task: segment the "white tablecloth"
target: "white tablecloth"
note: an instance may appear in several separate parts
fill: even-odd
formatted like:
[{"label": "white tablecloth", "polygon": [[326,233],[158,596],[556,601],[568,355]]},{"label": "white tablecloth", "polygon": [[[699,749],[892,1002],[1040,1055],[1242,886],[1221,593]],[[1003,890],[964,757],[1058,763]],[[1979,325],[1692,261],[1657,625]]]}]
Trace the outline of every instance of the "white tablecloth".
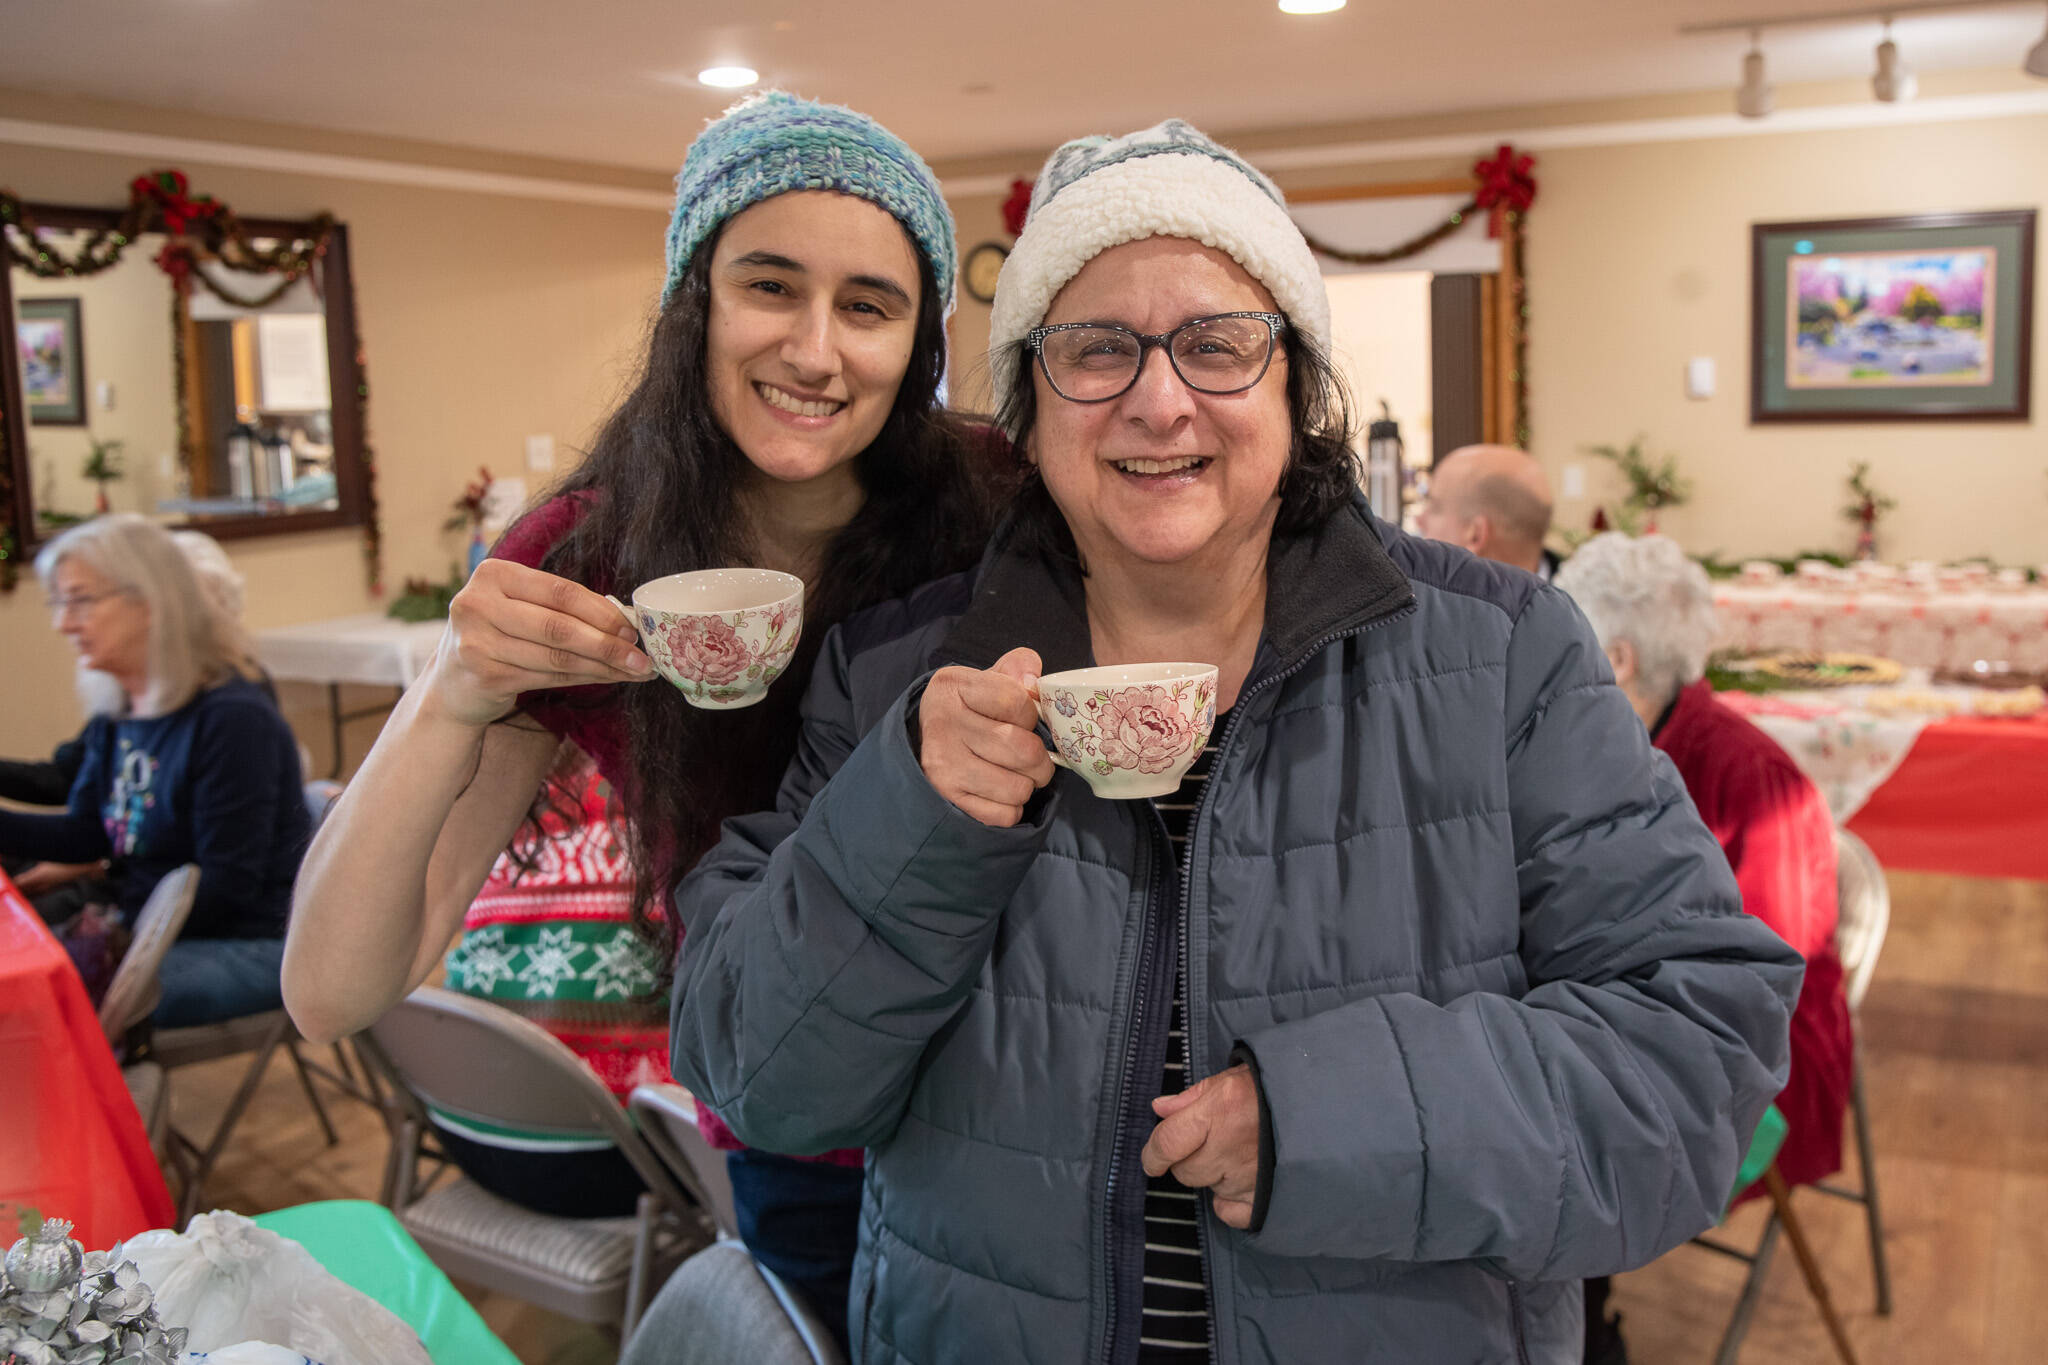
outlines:
[{"label": "white tablecloth", "polygon": [[1933,670],[1966,668],[1975,660],[2002,661],[2025,672],[2048,671],[2048,589],[2037,585],[2023,590],[1938,590],[1922,592],[1819,588],[1791,581],[1778,584],[1719,583],[1714,592],[1718,621],[1716,648],[1756,652],[1783,649],[1870,654]]},{"label": "white tablecloth", "polygon": [[377,614],[364,614],[270,629],[255,633],[254,642],[260,663],[278,681],[306,681],[320,683],[354,683],[406,687],[422,674],[430,662],[446,621],[402,622]]}]

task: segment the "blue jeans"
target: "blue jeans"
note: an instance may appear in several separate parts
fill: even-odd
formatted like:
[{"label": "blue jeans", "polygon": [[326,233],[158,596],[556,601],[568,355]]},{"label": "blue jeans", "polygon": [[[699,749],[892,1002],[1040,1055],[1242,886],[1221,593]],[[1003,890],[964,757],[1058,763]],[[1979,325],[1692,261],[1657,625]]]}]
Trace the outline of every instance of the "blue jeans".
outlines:
[{"label": "blue jeans", "polygon": [[283,1008],[280,970],[285,941],[278,939],[181,939],[171,944],[160,969],[162,996],[151,1018],[157,1027],[180,1027],[214,1022]]},{"label": "blue jeans", "polygon": [[808,1161],[747,1149],[726,1153],[740,1237],[755,1257],[809,1300],[838,1338],[843,1351],[847,1346],[850,1280],[856,1251],[863,1172],[860,1168]]}]

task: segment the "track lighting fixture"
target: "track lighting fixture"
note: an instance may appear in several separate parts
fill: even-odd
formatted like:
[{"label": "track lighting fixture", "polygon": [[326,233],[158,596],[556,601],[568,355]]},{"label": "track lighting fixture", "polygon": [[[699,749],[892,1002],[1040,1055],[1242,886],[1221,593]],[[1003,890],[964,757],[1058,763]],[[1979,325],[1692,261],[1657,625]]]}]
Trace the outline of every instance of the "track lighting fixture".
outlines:
[{"label": "track lighting fixture", "polygon": [[[1917,76],[1903,59],[1890,31],[1895,16],[1941,11],[1991,8],[2001,0],[1897,0],[1867,9],[1824,9],[1809,13],[1787,13],[1739,19],[1716,20],[1680,25],[1681,35],[1705,35],[1747,30],[1751,46],[1742,63],[1742,81],[1735,96],[1738,113],[1747,118],[1763,118],[1773,108],[1774,92],[1765,79],[1764,62],[1759,40],[1762,29],[1801,26],[1827,26],[1871,18],[1883,20],[1884,32],[1876,51],[1876,68],[1872,77],[1873,94],[1881,102],[1911,101],[1917,93]],[[2048,33],[2028,50],[2021,65],[2024,73],[2048,80]]]},{"label": "track lighting fixture", "polygon": [[1883,37],[1876,50],[1877,66],[1872,78],[1872,90],[1878,100],[1884,102],[1898,102],[1912,99],[1917,91],[1917,78],[1900,56],[1897,45],[1891,36],[1891,20],[1887,16],[1884,21]]},{"label": "track lighting fixture", "polygon": [[1774,89],[1766,80],[1764,55],[1760,49],[1760,33],[1751,30],[1751,48],[1742,61],[1742,82],[1736,94],[1736,110],[1742,117],[1754,119],[1765,117],[1774,108]]}]

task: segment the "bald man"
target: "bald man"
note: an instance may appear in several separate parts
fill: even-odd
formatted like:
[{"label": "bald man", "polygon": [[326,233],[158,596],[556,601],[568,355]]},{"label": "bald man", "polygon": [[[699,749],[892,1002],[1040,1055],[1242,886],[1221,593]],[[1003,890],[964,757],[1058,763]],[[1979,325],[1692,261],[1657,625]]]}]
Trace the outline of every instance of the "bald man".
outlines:
[{"label": "bald man", "polygon": [[1430,479],[1429,491],[1417,515],[1417,525],[1424,536],[1460,546],[1479,556],[1520,567],[1548,581],[1559,560],[1542,545],[1551,523],[1552,505],[1547,479],[1538,463],[1525,452],[1510,447],[1484,444],[1461,447],[1438,461]]}]

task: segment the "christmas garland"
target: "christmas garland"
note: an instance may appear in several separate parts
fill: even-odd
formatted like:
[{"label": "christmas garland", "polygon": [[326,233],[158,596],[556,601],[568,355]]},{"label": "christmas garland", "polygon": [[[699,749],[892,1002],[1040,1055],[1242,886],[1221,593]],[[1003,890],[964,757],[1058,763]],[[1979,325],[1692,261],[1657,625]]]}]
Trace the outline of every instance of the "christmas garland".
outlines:
[{"label": "christmas garland", "polygon": [[[117,265],[138,236],[161,231],[168,240],[153,260],[171,279],[173,335],[180,337],[184,303],[196,286],[233,307],[260,311],[309,276],[318,290],[314,269],[326,253],[337,224],[331,214],[319,213],[309,222],[310,231],[265,248],[226,204],[208,195],[193,195],[183,172],[166,168],[131,180],[129,202],[115,225],[93,229],[69,256],[45,238],[45,231],[14,193],[0,188],[0,243],[7,261],[44,280],[93,276]],[[372,592],[381,593],[381,538],[376,518],[373,459],[367,436],[367,380],[359,378],[356,395],[364,489],[366,570]],[[0,592],[11,591],[17,581],[22,528],[14,523],[12,463],[0,458]],[[245,297],[203,268],[216,262],[230,271],[278,276],[277,284]],[[179,447],[189,449],[190,421],[185,402],[183,344],[176,348]],[[0,443],[5,441],[5,406],[0,404]],[[356,355],[358,376],[365,374],[360,343]]]},{"label": "christmas garland", "polygon": [[1488,237],[1504,238],[1503,249],[1508,259],[1510,348],[1513,359],[1510,377],[1515,400],[1514,444],[1526,449],[1531,436],[1527,392],[1527,322],[1529,314],[1523,252],[1523,226],[1538,189],[1532,174],[1534,158],[1501,143],[1495,156],[1475,162],[1472,173],[1478,184],[1471,198],[1452,211],[1443,221],[1403,243],[1382,251],[1361,251],[1333,246],[1301,228],[1303,237],[1314,252],[1346,264],[1361,266],[1383,265],[1417,256],[1457,232],[1476,211],[1488,213]]}]

